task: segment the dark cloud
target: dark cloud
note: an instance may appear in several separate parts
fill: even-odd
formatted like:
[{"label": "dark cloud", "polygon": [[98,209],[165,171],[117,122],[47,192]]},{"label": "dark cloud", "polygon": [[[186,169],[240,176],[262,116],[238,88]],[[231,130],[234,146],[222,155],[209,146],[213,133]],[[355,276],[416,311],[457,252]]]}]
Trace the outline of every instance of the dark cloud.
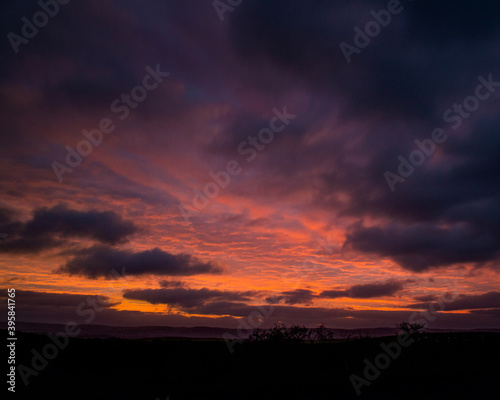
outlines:
[{"label": "dark cloud", "polygon": [[500,318],[500,308],[496,309],[492,309],[480,310],[471,310],[470,313],[472,314],[489,317]]},{"label": "dark cloud", "polygon": [[450,228],[442,228],[429,224],[410,225],[406,226],[388,224],[383,227],[357,227],[347,235],[345,245],[359,251],[377,254],[384,257],[389,256],[405,268],[415,272],[425,271],[432,267],[444,266],[458,263],[475,262],[484,262],[497,257],[499,252],[499,244],[498,239],[484,231],[482,233],[467,227],[461,226]]},{"label": "dark cloud", "polygon": [[15,210],[9,209],[11,208],[0,207],[0,233],[4,235],[0,239],[1,240],[5,239],[19,230],[22,224],[17,220]]},{"label": "dark cloud", "polygon": [[394,280],[390,280],[385,282],[354,285],[347,289],[343,290],[329,290],[321,292],[319,295],[315,295],[311,290],[302,289],[298,289],[291,291],[287,291],[266,299],[269,303],[276,304],[283,303],[291,305],[300,304],[311,304],[315,298],[328,298],[333,299],[342,297],[364,299],[390,296],[394,296],[398,292],[404,289],[405,284],[413,281],[409,280],[404,280],[400,281]]},{"label": "dark cloud", "polygon": [[395,281],[391,280],[383,283],[375,283],[355,285],[345,290],[332,290],[324,291],[317,297],[326,298],[331,298],[331,299],[344,297],[364,299],[389,296],[393,296],[398,292],[404,289],[404,285],[409,281]]},{"label": "dark cloud", "polygon": [[437,299],[439,297],[436,295],[424,295],[420,296],[415,296],[414,299],[421,302],[429,302]]},{"label": "dark cloud", "polygon": [[251,292],[240,293],[242,292],[213,290],[205,288],[199,289],[176,288],[174,289],[151,289],[129,290],[124,292],[123,297],[127,299],[139,300],[148,302],[152,304],[163,304],[190,309],[204,305],[208,302],[224,302],[227,306],[227,302],[242,301],[246,301],[250,300]]},{"label": "dark cloud", "polygon": [[348,289],[344,290],[330,290],[324,291],[319,294],[319,297],[325,298],[329,298],[333,299],[337,298],[348,297],[349,291]]},{"label": "dark cloud", "polygon": [[137,232],[138,228],[130,221],[125,220],[119,215],[112,211],[78,211],[69,209],[62,205],[58,205],[51,208],[42,208],[35,210],[31,219],[23,223],[6,219],[4,215],[0,215],[0,224],[9,235],[0,244],[0,252],[25,253],[34,253],[60,246],[64,244],[68,238],[89,239],[105,244],[116,244],[125,242],[129,236]]},{"label": "dark cloud", "polygon": [[[455,300],[446,303],[444,308],[446,311],[463,310],[483,309],[494,308],[500,308],[500,292],[489,292],[478,295],[461,295]],[[418,303],[412,304],[408,307],[416,309],[425,309],[432,307],[436,310],[440,310],[439,304],[435,303],[423,302],[425,303]]]},{"label": "dark cloud", "polygon": [[27,254],[32,253],[37,253],[64,245],[67,241],[52,237],[24,237],[8,236],[0,245],[0,252],[9,253]]},{"label": "dark cloud", "polygon": [[93,210],[84,212],[67,209],[65,206],[59,205],[50,209],[44,208],[35,211],[33,218],[25,224],[22,233],[27,236],[41,236],[49,234],[59,234],[64,236],[89,238],[107,244],[116,244],[122,242],[129,236],[138,231],[138,228],[130,221],[123,220],[121,216],[112,211],[104,211],[102,212]]},{"label": "dark cloud", "polygon": [[180,281],[165,280],[161,280],[160,282],[159,280],[159,285],[163,288],[167,288],[176,287],[176,288],[184,286],[184,282]]},{"label": "dark cloud", "polygon": [[392,296],[403,289],[406,281],[390,281],[383,283],[377,283],[369,284],[355,285],[348,289],[349,297],[356,298],[369,298],[387,296]]},{"label": "dark cloud", "polygon": [[[74,309],[82,303],[95,303],[102,307],[108,308],[120,304],[116,302],[112,302],[107,296],[96,295],[92,294],[86,295],[62,293],[44,292],[25,290],[16,290],[16,295],[15,299],[16,303],[16,307],[30,307],[49,308],[53,307],[60,310],[64,308]],[[0,298],[8,298],[8,293],[6,289],[0,289]]]},{"label": "dark cloud", "polygon": [[221,273],[221,268],[212,262],[204,262],[189,254],[172,254],[157,248],[140,252],[135,252],[102,246],[95,246],[90,248],[76,251],[73,258],[57,270],[58,273],[73,275],[80,275],[92,279],[100,277],[115,279],[121,276],[130,275],[147,275],[145,274],[172,276],[188,276],[206,273],[210,274]]},{"label": "dark cloud", "polygon": [[[373,192],[374,196],[369,200],[369,196],[358,196],[349,206],[351,215],[360,213],[393,220],[382,225],[366,227],[361,224],[354,225],[347,233],[345,246],[361,251],[391,258],[407,269],[418,272],[459,263],[473,263],[480,268],[492,261],[498,261],[500,245],[500,212],[497,205],[500,200],[499,181],[500,161],[493,153],[500,151],[500,140],[494,132],[500,127],[499,121],[494,119],[477,121],[471,129],[459,136],[452,136],[442,147],[444,161],[435,163],[433,167],[425,165],[398,188],[394,194],[389,191]],[[386,170],[396,170],[394,165]]]},{"label": "dark cloud", "polygon": [[271,303],[276,304],[282,302],[286,304],[292,305],[297,304],[309,304],[313,301],[314,297],[314,293],[310,290],[302,289],[295,289],[297,290],[283,292],[276,296],[267,298],[266,300]]},{"label": "dark cloud", "polygon": [[[422,35],[422,39],[430,43],[437,43],[440,45],[445,45],[451,42],[466,43],[479,41],[491,36],[498,31],[498,21],[490,14],[500,12],[500,7],[498,3],[486,2],[477,3],[472,8],[467,1],[444,1],[436,3],[431,0],[424,0],[416,3],[412,3],[409,16],[409,31],[414,33],[418,32]],[[421,30],[422,23],[426,23],[426,30]]]},{"label": "dark cloud", "polygon": [[[404,9],[400,14],[393,15],[391,23],[358,55],[354,54],[352,64],[347,63],[339,47],[340,42],[353,43],[354,27],[362,27],[373,18],[369,11],[387,9],[387,2],[375,0],[371,1],[343,2],[297,0],[291,4],[284,0],[274,1],[272,6],[264,0],[257,0],[238,8],[233,14],[231,20],[231,35],[236,51],[249,62],[260,63],[264,60],[292,74],[296,85],[306,82],[313,90],[322,92],[329,96],[342,98],[342,113],[353,118],[358,114],[382,115],[392,118],[431,117],[437,93],[450,92],[465,70],[470,73],[473,68],[473,60],[464,60],[460,51],[451,54],[446,48],[453,46],[477,57],[474,61],[487,60],[486,52],[472,49],[471,44],[481,46],[484,41],[498,39],[498,22],[490,18],[482,25],[482,15],[498,13],[499,6],[484,2],[470,13],[471,6],[463,4],[458,8],[455,1],[445,0],[437,7],[429,2],[416,2],[400,1]],[[415,57],[427,61],[433,59],[434,63],[414,63]],[[474,31],[474,35],[463,33],[462,26],[466,27],[465,32]]]}]

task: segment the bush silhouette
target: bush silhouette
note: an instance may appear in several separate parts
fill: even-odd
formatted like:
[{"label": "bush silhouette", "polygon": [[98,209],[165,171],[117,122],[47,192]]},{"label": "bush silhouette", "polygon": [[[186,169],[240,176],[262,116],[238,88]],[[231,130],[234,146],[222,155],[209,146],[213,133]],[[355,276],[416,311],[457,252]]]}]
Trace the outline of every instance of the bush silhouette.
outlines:
[{"label": "bush silhouette", "polygon": [[396,324],[396,328],[401,331],[405,333],[410,335],[413,338],[420,338],[426,326],[424,323],[410,323],[403,321],[403,322]]},{"label": "bush silhouette", "polygon": [[332,339],[333,335],[322,323],[317,328],[309,329],[304,326],[298,325],[293,325],[289,327],[284,324],[276,324],[271,328],[266,330],[264,329],[257,329],[250,335],[249,340],[251,342],[261,342],[284,343],[288,343],[297,344],[309,342],[325,342]]}]

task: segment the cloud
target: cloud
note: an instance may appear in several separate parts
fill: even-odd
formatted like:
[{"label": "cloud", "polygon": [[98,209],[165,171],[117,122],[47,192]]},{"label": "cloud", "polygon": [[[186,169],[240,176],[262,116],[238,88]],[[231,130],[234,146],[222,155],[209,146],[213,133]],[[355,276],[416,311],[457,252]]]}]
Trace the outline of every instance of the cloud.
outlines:
[{"label": "cloud", "polygon": [[113,245],[125,242],[129,236],[137,232],[138,228],[130,221],[124,219],[113,211],[98,211],[94,210],[86,211],[71,210],[62,205],[58,205],[51,208],[42,208],[35,210],[31,219],[23,223],[10,220],[6,217],[5,212],[0,213],[0,224],[9,236],[0,243],[0,252],[23,253],[35,253],[60,246],[66,243],[68,238],[87,239],[94,240],[101,243]]},{"label": "cloud", "polygon": [[471,310],[470,313],[472,314],[489,317],[500,318],[500,308],[496,309],[492,309],[480,310]]},{"label": "cloud", "polygon": [[99,277],[116,278],[123,274],[133,276],[150,274],[154,275],[177,276],[188,276],[200,274],[216,274],[222,272],[221,268],[213,262],[204,262],[189,254],[172,254],[157,248],[140,252],[135,252],[103,246],[96,246],[86,249],[75,251],[75,256],[64,265],[57,269],[56,272],[64,274],[84,276],[91,279],[95,279]]},{"label": "cloud", "polygon": [[393,296],[398,292],[404,289],[405,283],[409,282],[408,280],[400,281],[391,280],[383,283],[375,283],[355,285],[345,290],[329,290],[321,292],[318,297],[332,299],[345,297],[352,298],[364,299],[380,297],[388,297]]},{"label": "cloud", "polygon": [[266,300],[274,305],[283,301],[286,304],[292,305],[297,304],[309,304],[313,301],[314,297],[314,293],[310,290],[302,289],[295,289],[297,290],[283,292],[276,296],[267,298]]},{"label": "cloud", "polygon": [[10,236],[0,244],[0,252],[21,254],[38,253],[47,250],[62,246],[66,243],[66,241],[52,237],[20,237]]},{"label": "cloud", "polygon": [[180,281],[164,280],[160,280],[159,283],[159,285],[163,288],[180,287],[184,286],[184,282]]},{"label": "cloud", "polygon": [[44,208],[36,210],[32,219],[25,224],[22,233],[27,236],[43,236],[49,234],[57,234],[65,236],[86,238],[93,239],[101,243],[114,245],[125,241],[127,237],[137,232],[138,228],[130,221],[123,220],[121,216],[112,211],[104,211],[102,212],[93,210],[84,212],[71,210],[62,205],[58,205],[50,209]]},{"label": "cloud", "polygon": [[[43,292],[24,290],[16,290],[16,295],[15,299],[16,303],[16,307],[24,307],[53,308],[62,312],[65,307],[73,310],[82,303],[93,302],[98,302],[99,306],[109,308],[119,304],[118,302],[113,302],[106,296],[95,295],[91,294],[87,295],[63,293]],[[7,298],[8,296],[6,289],[0,289],[0,298]],[[21,311],[20,315],[23,315]]]},{"label": "cloud", "polygon": [[390,256],[403,267],[414,272],[423,272],[430,268],[468,262],[484,262],[497,257],[499,252],[498,239],[494,236],[484,231],[482,233],[462,225],[448,228],[440,228],[432,224],[407,225],[407,226],[389,224],[383,227],[357,227],[347,234],[345,245],[359,251],[374,253],[383,256]]},{"label": "cloud", "polygon": [[[500,292],[495,292],[490,292],[478,295],[468,295],[462,294],[455,300],[445,304],[445,311],[466,310],[496,308],[500,308]],[[426,309],[430,307],[434,307],[434,309],[439,310],[440,308],[439,304],[426,302],[424,303],[417,303],[409,305],[408,308],[419,309]]]},{"label": "cloud", "polygon": [[249,301],[253,292],[239,292],[214,290],[205,288],[197,289],[176,288],[174,289],[148,289],[126,290],[123,295],[124,298],[129,299],[145,301],[152,304],[164,304],[189,309],[202,306],[209,302],[219,302],[224,301],[226,305],[233,301]]},{"label": "cloud", "polygon": [[385,282],[354,285],[347,289],[343,290],[330,290],[322,291],[319,295],[315,295],[311,290],[299,289],[283,292],[276,296],[270,297],[266,299],[269,303],[276,304],[282,302],[289,305],[302,304],[310,305],[315,298],[327,298],[332,299],[345,297],[350,298],[364,299],[382,297],[388,297],[393,296],[398,292],[404,289],[406,283],[412,282],[412,280],[390,280]]},{"label": "cloud", "polygon": [[414,299],[418,301],[425,302],[429,302],[437,299],[439,297],[436,295],[422,295],[420,296],[415,296]]},{"label": "cloud", "polygon": [[0,207],[0,232],[7,234],[15,232],[20,229],[21,223],[17,221],[14,217],[16,214],[15,210],[8,208],[4,207]]}]

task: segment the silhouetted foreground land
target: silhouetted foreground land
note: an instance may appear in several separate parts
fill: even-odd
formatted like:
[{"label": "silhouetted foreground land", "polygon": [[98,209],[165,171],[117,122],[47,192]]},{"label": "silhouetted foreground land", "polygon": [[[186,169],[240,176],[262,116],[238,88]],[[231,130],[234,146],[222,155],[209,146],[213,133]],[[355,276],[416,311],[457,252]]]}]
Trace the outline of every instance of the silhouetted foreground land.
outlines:
[{"label": "silhouetted foreground land", "polygon": [[[23,385],[21,377],[17,376],[16,394],[7,393],[9,398],[30,399],[90,399],[123,400],[128,399],[163,400],[170,395],[170,400],[191,399],[304,399],[466,399],[495,398],[498,393],[500,373],[499,361],[500,351],[500,333],[453,333],[449,334],[428,334],[427,338],[413,343],[401,352],[369,387],[363,386],[361,396],[357,396],[349,379],[352,373],[362,377],[366,359],[372,362],[382,351],[380,344],[394,342],[394,337],[307,344],[253,343],[237,344],[232,355],[223,340],[161,339],[128,340],[124,339],[71,339],[67,347],[36,376],[30,376],[28,388]],[[40,350],[50,341],[47,336],[18,332],[17,353],[17,365],[31,366],[33,348]]]}]

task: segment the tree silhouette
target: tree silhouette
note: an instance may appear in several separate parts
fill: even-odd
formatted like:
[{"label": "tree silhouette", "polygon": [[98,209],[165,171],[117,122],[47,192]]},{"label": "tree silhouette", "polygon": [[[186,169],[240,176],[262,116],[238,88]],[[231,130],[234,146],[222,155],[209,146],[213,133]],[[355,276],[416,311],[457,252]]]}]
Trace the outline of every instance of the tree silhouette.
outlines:
[{"label": "tree silhouette", "polygon": [[397,329],[405,333],[410,335],[413,338],[417,338],[422,334],[424,329],[427,325],[424,323],[409,323],[404,321],[395,325]]}]

